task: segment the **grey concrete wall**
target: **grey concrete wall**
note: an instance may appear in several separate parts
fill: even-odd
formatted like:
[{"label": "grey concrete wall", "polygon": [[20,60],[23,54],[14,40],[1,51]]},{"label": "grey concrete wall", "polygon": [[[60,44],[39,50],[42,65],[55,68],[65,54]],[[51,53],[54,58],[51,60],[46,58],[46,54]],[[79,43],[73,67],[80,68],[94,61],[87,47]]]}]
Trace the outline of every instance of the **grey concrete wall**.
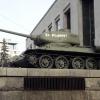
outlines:
[{"label": "grey concrete wall", "polygon": [[9,76],[14,77],[26,77],[30,76],[28,77],[33,76],[63,76],[70,77],[68,76],[73,77],[78,77],[93,78],[100,78],[100,70],[92,70],[78,69],[44,69],[30,68],[0,68],[0,77],[11,77]]},{"label": "grey concrete wall", "polygon": [[74,92],[70,91],[12,91],[14,92],[10,91],[6,91],[8,92],[0,92],[0,100],[96,100],[98,99],[94,99],[90,98],[92,99],[86,99],[88,98],[87,93],[83,91],[84,92],[80,91],[72,91]]},{"label": "grey concrete wall", "polygon": [[[12,68],[0,68],[0,100],[100,100],[100,70],[72,70],[60,69],[36,69]],[[24,85],[24,77],[33,77],[36,76],[58,76],[75,77],[81,77],[85,78],[85,90],[79,91],[60,91],[33,91],[25,90]]]},{"label": "grey concrete wall", "polygon": [[[24,86],[24,77],[0,77],[0,91],[25,91]],[[85,78],[85,91],[94,91],[92,90],[96,91],[100,91],[100,78]]]},{"label": "grey concrete wall", "polygon": [[10,91],[6,91],[4,92],[0,92],[0,100],[100,100],[100,91],[12,91],[14,92]]},{"label": "grey concrete wall", "polygon": [[[84,91],[29,91],[21,90],[20,88],[18,89],[19,88],[11,89],[14,87],[11,87],[7,90],[0,90],[0,100],[100,100],[100,95],[99,97],[100,93],[100,90],[97,90],[96,88],[96,90],[92,88],[91,90],[91,88]],[[93,88],[93,85],[92,86]]]}]

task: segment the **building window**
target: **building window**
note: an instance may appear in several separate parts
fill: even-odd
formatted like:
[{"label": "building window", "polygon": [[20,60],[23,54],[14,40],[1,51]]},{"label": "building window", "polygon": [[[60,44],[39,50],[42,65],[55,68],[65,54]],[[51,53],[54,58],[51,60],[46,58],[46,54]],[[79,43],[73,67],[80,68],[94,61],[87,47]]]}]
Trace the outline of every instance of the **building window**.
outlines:
[{"label": "building window", "polygon": [[70,30],[71,30],[71,18],[70,14],[71,16],[70,12],[70,8],[65,12],[66,20],[67,20],[66,25],[67,23],[67,29]]},{"label": "building window", "polygon": [[45,28],[42,33],[45,33],[46,32]]},{"label": "building window", "polygon": [[60,16],[61,15],[57,16],[57,18],[55,20],[56,27],[56,31],[60,30],[61,29]]},{"label": "building window", "polygon": [[51,32],[52,30],[52,22],[48,27],[48,31]]}]

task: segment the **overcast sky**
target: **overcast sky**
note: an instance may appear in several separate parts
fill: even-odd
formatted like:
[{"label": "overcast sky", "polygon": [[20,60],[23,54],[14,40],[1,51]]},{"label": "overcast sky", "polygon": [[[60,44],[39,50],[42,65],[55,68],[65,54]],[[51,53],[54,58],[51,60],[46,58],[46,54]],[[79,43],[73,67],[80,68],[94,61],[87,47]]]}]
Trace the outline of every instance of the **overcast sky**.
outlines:
[{"label": "overcast sky", "polygon": [[[33,30],[36,25],[40,20],[49,8],[53,3],[56,0],[0,0],[0,27],[1,29],[5,29],[9,30],[23,33],[28,34],[30,34],[32,30]],[[0,32],[0,40],[1,42],[3,38],[7,39],[11,39],[12,42],[16,42],[18,43],[17,47],[21,52],[25,50],[25,46],[26,46],[25,42],[26,38],[24,38],[17,36],[11,35],[6,33]]]}]

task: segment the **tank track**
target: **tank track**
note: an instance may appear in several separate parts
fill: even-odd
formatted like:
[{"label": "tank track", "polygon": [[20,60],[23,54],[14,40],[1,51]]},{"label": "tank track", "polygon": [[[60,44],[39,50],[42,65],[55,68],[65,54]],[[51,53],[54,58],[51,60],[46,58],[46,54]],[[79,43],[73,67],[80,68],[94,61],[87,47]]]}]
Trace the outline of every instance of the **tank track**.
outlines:
[{"label": "tank track", "polygon": [[25,67],[27,66],[29,69],[29,67],[34,68],[32,67],[37,68],[49,68],[62,69],[66,68],[67,69],[100,69],[100,62],[99,64],[100,58],[100,54],[96,53],[89,53],[73,52],[60,51],[46,50],[37,49],[35,50],[28,50],[24,53],[25,57],[24,62],[25,60],[25,64],[22,66]]}]

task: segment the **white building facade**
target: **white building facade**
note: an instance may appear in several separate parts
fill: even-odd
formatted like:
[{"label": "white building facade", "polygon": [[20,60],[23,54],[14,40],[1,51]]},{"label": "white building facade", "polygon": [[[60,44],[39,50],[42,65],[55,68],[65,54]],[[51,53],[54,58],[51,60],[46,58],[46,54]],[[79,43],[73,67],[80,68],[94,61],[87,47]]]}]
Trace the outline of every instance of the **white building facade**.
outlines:
[{"label": "white building facade", "polygon": [[[51,6],[47,12],[39,22],[36,26],[31,33],[31,35],[34,34],[36,35],[51,31],[56,31],[61,29],[65,29],[69,30],[72,34],[76,34],[79,35],[80,42],[80,46],[87,46],[85,47],[98,46],[99,48],[100,44],[100,26],[100,8],[100,0],[55,0],[55,1],[52,6]],[[26,40],[26,45],[27,49],[34,48],[34,42],[29,39]]]},{"label": "white building facade", "polygon": [[[19,52],[16,47],[17,47],[17,43],[11,42],[11,41],[6,39],[6,44],[8,52],[7,52],[10,58],[14,57],[15,56],[19,55]],[[1,40],[0,45],[0,55],[2,51],[3,42]]]}]

